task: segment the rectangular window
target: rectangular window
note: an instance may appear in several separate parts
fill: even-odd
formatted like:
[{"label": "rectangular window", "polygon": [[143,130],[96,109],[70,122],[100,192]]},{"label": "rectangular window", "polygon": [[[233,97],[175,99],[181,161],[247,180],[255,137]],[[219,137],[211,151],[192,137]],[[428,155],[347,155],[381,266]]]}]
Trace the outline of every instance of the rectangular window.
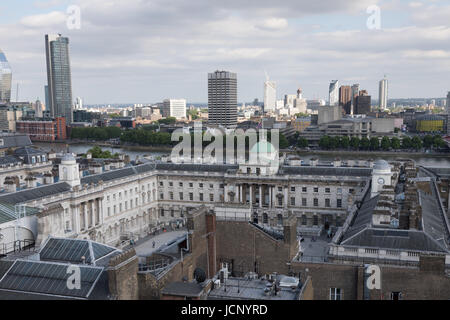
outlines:
[{"label": "rectangular window", "polygon": [[214,188],[214,185],[213,184],[209,184],[209,188],[212,189]]},{"label": "rectangular window", "polygon": [[214,194],[210,194],[210,202],[213,202],[214,200]]},{"label": "rectangular window", "polygon": [[317,193],[319,192],[319,188],[318,187],[314,187],[314,192]]},{"label": "rectangular window", "polygon": [[315,215],[313,217],[313,222],[314,226],[317,226],[318,224],[318,217],[319,216]]},{"label": "rectangular window", "polygon": [[179,182],[179,187],[183,187],[183,182]]},{"label": "rectangular window", "polygon": [[173,182],[169,182],[169,186],[172,187],[173,186]]},{"label": "rectangular window", "polygon": [[171,192],[169,193],[170,199],[171,200],[173,200],[173,192]]},{"label": "rectangular window", "polygon": [[163,217],[164,217],[164,209],[161,209],[160,212],[160,216]]},{"label": "rectangular window", "polygon": [[337,188],[337,194],[342,194],[342,188]]},{"label": "rectangular window", "polygon": [[164,184],[162,180],[160,183],[160,186],[164,186]]},{"label": "rectangular window", "polygon": [[164,198],[164,194],[162,193],[160,193],[160,199],[163,200]]},{"label": "rectangular window", "polygon": [[189,197],[190,201],[193,201],[193,193],[189,193]]},{"label": "rectangular window", "polygon": [[302,192],[307,192],[307,187],[302,187]]},{"label": "rectangular window", "polygon": [[314,206],[317,207],[319,206],[318,202],[318,198],[314,198],[313,202],[314,200]]},{"label": "rectangular window", "polygon": [[330,199],[325,199],[325,205],[326,207],[330,207],[331,205]]},{"label": "rectangular window", "polygon": [[342,199],[337,199],[337,206],[338,208],[342,208]]},{"label": "rectangular window", "polygon": [[179,199],[182,200],[183,200],[183,194],[181,191],[179,194]]},{"label": "rectangular window", "polygon": [[306,198],[302,198],[302,206],[307,206],[307,199]]},{"label": "rectangular window", "polygon": [[191,181],[189,184],[190,189],[191,188],[193,188],[193,183]]},{"label": "rectangular window", "polygon": [[291,187],[291,192],[295,192],[295,187]]},{"label": "rectangular window", "polygon": [[199,187],[202,188],[203,188],[203,183],[199,183]]},{"label": "rectangular window", "polygon": [[342,300],[342,289],[340,288],[330,288],[330,300]]},{"label": "rectangular window", "polygon": [[282,206],[283,204],[282,198],[280,197],[278,197],[278,206]]},{"label": "rectangular window", "polygon": [[330,193],[331,192],[330,188],[325,188],[325,193]]},{"label": "rectangular window", "polygon": [[203,196],[203,193],[200,193],[199,196],[200,201],[204,201],[203,198],[204,200]]},{"label": "rectangular window", "polygon": [[291,202],[291,206],[295,206],[295,197],[291,197],[291,201],[289,202]]},{"label": "rectangular window", "polygon": [[307,217],[304,213],[302,216],[302,225],[305,225],[303,226],[307,225]]}]

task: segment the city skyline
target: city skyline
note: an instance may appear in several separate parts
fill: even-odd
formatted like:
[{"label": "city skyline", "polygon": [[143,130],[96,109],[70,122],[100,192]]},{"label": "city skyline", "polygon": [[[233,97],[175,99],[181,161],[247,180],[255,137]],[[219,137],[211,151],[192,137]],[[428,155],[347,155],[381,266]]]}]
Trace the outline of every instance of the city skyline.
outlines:
[{"label": "city skyline", "polygon": [[[211,70],[220,69],[228,70],[240,74],[239,101],[251,101],[256,97],[262,100],[261,84],[264,80],[265,69],[276,82],[281,95],[292,93],[301,85],[307,99],[326,99],[329,79],[339,79],[342,84],[359,83],[373,95],[377,97],[379,79],[386,73],[390,76],[390,98],[445,97],[445,81],[450,65],[449,44],[450,28],[446,13],[450,12],[450,5],[442,1],[408,3],[404,1],[339,1],[318,7],[306,1],[286,1],[283,7],[265,2],[243,6],[231,3],[226,7],[196,1],[189,4],[190,16],[185,15],[186,3],[175,0],[169,13],[162,2],[138,1],[108,6],[106,1],[31,1],[3,4],[4,11],[0,32],[3,40],[2,49],[8,57],[15,75],[13,81],[13,98],[19,82],[19,100],[33,101],[38,97],[43,101],[45,78],[45,52],[41,39],[45,33],[62,33],[71,40],[71,51],[74,95],[83,97],[86,104],[130,102],[135,101],[161,101],[168,96],[183,96],[189,101],[207,102],[207,85],[204,75]],[[80,29],[69,30],[66,25],[68,5],[78,5],[81,13]],[[375,4],[381,9],[381,26],[378,31],[367,28],[367,21],[371,15],[366,9]],[[118,25],[126,26],[117,33]],[[128,90],[120,90],[125,83]]]}]

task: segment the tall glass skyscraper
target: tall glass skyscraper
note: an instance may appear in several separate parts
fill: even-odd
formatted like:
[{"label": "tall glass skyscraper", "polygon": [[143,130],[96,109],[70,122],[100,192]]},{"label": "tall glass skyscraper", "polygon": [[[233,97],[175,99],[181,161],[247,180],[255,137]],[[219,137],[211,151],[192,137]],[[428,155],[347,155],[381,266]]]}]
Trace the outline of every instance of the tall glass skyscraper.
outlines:
[{"label": "tall glass skyscraper", "polygon": [[330,83],[329,90],[329,104],[330,106],[334,106],[339,104],[339,82],[338,80],[334,80]]},{"label": "tall glass skyscraper", "polygon": [[48,87],[48,106],[45,107],[51,111],[51,115],[54,117],[66,117],[66,123],[70,124],[73,120],[72,107],[72,95],[71,74],[69,52],[69,39],[58,34],[59,35],[45,35],[47,69]]},{"label": "tall glass skyscraper", "polygon": [[213,73],[208,73],[208,121],[210,125],[215,125],[222,126],[226,128],[234,128],[237,124],[237,74],[226,71],[216,71]]},{"label": "tall glass skyscraper", "polygon": [[385,76],[379,83],[379,105],[381,110],[385,110],[387,109],[388,97],[388,81]]},{"label": "tall glass skyscraper", "polygon": [[11,98],[11,92],[12,72],[9,63],[6,58],[5,54],[0,50],[0,101],[1,103],[5,103],[10,102]]}]

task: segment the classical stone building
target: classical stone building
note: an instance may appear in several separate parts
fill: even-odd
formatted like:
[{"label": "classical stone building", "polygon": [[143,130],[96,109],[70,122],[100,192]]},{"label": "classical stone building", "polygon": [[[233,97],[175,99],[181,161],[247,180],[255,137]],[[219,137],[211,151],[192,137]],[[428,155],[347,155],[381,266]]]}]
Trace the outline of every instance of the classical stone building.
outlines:
[{"label": "classical stone building", "polygon": [[259,166],[239,165],[221,165],[154,163],[130,166],[80,178],[78,164],[70,154],[63,158],[59,167],[59,182],[0,196],[0,203],[38,208],[38,230],[33,232],[38,244],[49,235],[93,240],[119,247],[123,241],[147,235],[159,226],[183,219],[189,210],[204,205],[215,209],[219,216],[240,215],[250,218],[253,222],[282,228],[283,222],[291,213],[298,218],[299,226],[306,232],[320,233],[321,228],[338,227],[345,221],[348,209],[365,194],[372,178],[371,164],[364,166],[350,166],[339,161],[327,164],[319,164],[313,160],[308,166],[295,161],[287,161],[278,168],[272,169]]}]

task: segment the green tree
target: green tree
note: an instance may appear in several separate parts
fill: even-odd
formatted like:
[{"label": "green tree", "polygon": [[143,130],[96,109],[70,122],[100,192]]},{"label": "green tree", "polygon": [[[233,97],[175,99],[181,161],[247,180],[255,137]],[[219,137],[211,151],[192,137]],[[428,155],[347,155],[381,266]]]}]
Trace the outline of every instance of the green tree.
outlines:
[{"label": "green tree", "polygon": [[302,137],[300,137],[297,141],[297,147],[302,148],[307,148],[309,145],[308,140],[306,138]]},{"label": "green tree", "polygon": [[422,141],[418,136],[414,136],[411,141],[412,147],[416,150],[417,150],[421,149],[423,144],[422,145]]},{"label": "green tree", "polygon": [[380,146],[380,143],[378,138],[376,137],[372,137],[370,140],[370,150],[378,150]]},{"label": "green tree", "polygon": [[350,140],[350,145],[352,149],[357,150],[360,146],[360,139],[357,137],[352,137]]},{"label": "green tree", "polygon": [[437,135],[435,137],[434,135],[433,142],[433,146],[436,148],[444,148],[446,146],[446,142],[443,140],[441,136]]},{"label": "green tree", "polygon": [[339,144],[341,148],[345,149],[349,149],[348,148],[350,144],[350,140],[347,136],[343,136],[342,138],[341,136],[340,142]]},{"label": "green tree", "polygon": [[364,150],[368,150],[370,147],[370,142],[368,138],[367,137],[363,137],[360,141],[359,146],[360,149]]},{"label": "green tree", "polygon": [[329,149],[330,147],[330,137],[325,135],[326,136],[322,136],[319,141],[319,147],[323,149]]},{"label": "green tree", "polygon": [[391,143],[390,139],[386,136],[384,136],[381,141],[381,148],[384,150],[389,150],[391,147]]},{"label": "green tree", "polygon": [[407,137],[404,137],[402,140],[402,149],[408,149],[412,148],[412,143],[411,138]]},{"label": "green tree", "polygon": [[281,149],[285,149],[289,147],[289,143],[285,136],[280,132],[279,135],[279,148]]},{"label": "green tree", "polygon": [[391,147],[396,150],[400,149],[401,148],[401,144],[400,140],[396,137],[393,137],[391,140]]},{"label": "green tree", "polygon": [[168,124],[168,125],[176,123],[176,118],[174,117],[166,117],[168,118],[158,120],[159,123],[162,124]]},{"label": "green tree", "polygon": [[434,141],[434,137],[431,135],[426,135],[423,139],[423,145],[425,148],[429,148],[433,146]]}]

